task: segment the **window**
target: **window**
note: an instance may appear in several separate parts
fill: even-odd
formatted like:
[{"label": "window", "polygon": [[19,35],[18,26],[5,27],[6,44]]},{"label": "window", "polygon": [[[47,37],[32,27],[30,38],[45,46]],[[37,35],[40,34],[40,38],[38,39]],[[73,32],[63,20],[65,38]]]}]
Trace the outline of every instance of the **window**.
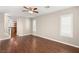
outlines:
[{"label": "window", "polygon": [[33,32],[36,32],[36,20],[34,18],[33,23]]},{"label": "window", "polygon": [[60,25],[60,35],[66,37],[73,37],[73,14],[66,14],[61,16]]}]

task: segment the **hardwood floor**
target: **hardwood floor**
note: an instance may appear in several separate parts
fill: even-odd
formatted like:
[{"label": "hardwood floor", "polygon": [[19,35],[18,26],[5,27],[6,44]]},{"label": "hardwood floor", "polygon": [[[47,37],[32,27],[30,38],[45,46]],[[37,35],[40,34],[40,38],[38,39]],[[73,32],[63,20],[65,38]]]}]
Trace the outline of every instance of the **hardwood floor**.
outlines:
[{"label": "hardwood floor", "polygon": [[71,53],[76,52],[74,53],[78,52],[77,53],[79,52],[79,48],[77,48],[63,44],[57,42],[42,38],[30,35],[29,36],[17,37],[16,37],[9,39],[1,41],[0,42],[0,52],[3,53],[26,53],[24,52],[29,53]]}]

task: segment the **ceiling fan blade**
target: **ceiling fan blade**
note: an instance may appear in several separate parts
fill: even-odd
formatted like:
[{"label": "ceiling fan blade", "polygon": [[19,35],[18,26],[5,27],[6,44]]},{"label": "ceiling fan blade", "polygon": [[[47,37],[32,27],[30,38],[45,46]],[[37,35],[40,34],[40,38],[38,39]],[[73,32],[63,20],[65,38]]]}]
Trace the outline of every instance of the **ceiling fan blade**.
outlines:
[{"label": "ceiling fan blade", "polygon": [[25,6],[24,7],[25,9],[29,9]]},{"label": "ceiling fan blade", "polygon": [[35,10],[37,10],[37,8],[32,9]]},{"label": "ceiling fan blade", "polygon": [[39,13],[38,11],[34,11],[32,12]]}]

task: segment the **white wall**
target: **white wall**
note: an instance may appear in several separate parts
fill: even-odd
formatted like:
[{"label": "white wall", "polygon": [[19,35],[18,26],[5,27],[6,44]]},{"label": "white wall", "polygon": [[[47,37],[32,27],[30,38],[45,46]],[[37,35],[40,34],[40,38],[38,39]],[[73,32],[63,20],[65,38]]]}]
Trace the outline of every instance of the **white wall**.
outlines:
[{"label": "white wall", "polygon": [[9,38],[9,34],[8,36],[5,32],[4,23],[4,14],[0,14],[0,40],[3,40]]},{"label": "white wall", "polygon": [[4,23],[3,25],[4,20],[3,19],[3,15],[0,14],[0,29],[1,27],[0,31],[0,35],[4,32],[3,29]]},{"label": "white wall", "polygon": [[2,17],[4,17],[1,13],[0,16],[0,29],[1,27],[0,31],[0,35],[2,35],[4,32],[4,18]]},{"label": "white wall", "polygon": [[[75,7],[71,8],[59,11],[46,15],[43,15],[35,18],[37,23],[36,26],[36,33],[34,35],[40,36],[46,38],[48,38],[52,40],[63,42],[71,45],[78,46],[79,48],[79,18],[78,20],[79,16],[78,17],[79,13],[79,8],[78,10],[79,7]],[[64,14],[69,14],[67,13],[72,13],[74,17],[73,18],[74,24],[73,25],[74,29],[73,27],[73,33],[74,37],[73,38],[63,37],[60,36],[60,16]]]},{"label": "white wall", "polygon": [[26,35],[30,35],[31,33],[31,19],[22,17],[19,17],[17,20],[17,35],[21,36]]}]

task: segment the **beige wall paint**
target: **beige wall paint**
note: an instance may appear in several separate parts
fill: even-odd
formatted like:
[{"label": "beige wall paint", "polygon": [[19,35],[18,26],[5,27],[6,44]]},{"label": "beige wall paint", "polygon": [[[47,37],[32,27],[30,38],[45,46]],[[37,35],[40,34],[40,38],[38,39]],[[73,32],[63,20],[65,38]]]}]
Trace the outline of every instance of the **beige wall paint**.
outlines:
[{"label": "beige wall paint", "polygon": [[[66,43],[77,46],[79,46],[79,15],[78,17],[79,13],[79,7],[74,7],[72,8],[66,9],[59,11],[49,14],[40,16],[35,18],[37,23],[36,26],[36,31],[35,35],[47,38],[51,38],[49,39],[59,41]],[[74,26],[73,31],[74,29],[73,33],[74,37],[73,38],[63,37],[60,36],[60,16],[64,14],[69,14],[67,13],[72,13],[74,15],[73,20],[74,21],[73,28]]]}]

